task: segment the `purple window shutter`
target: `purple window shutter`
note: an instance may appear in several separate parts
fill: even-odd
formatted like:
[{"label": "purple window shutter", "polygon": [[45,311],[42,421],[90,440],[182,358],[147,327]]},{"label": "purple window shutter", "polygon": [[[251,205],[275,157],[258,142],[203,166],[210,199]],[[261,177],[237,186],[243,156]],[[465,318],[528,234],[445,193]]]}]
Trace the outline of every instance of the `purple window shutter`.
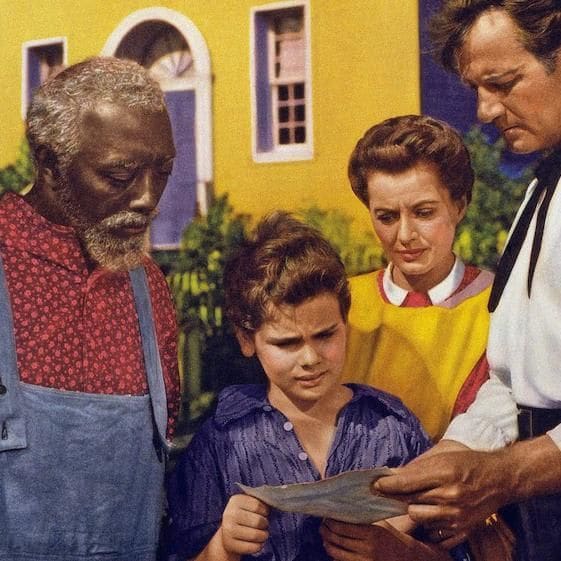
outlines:
[{"label": "purple window shutter", "polygon": [[421,67],[421,101],[422,113],[447,121],[461,131],[466,132],[476,121],[475,97],[467,88],[462,85],[458,77],[444,70],[433,58],[431,54],[431,47],[428,32],[428,23],[431,17],[441,4],[441,0],[426,0],[419,3]]},{"label": "purple window shutter", "polygon": [[268,23],[267,15],[257,13],[255,16],[255,51],[254,55],[255,73],[255,91],[257,122],[257,152],[267,152],[273,150],[272,112],[271,105],[268,62],[268,45],[267,41]]},{"label": "purple window shutter", "polygon": [[40,67],[40,59],[36,50],[32,48],[27,50],[27,102],[29,103],[34,92],[41,84]]},{"label": "purple window shutter", "polygon": [[165,94],[166,103],[172,126],[176,152],[173,171],[159,204],[160,213],[154,221],[151,230],[151,239],[153,247],[178,246],[184,229],[194,216],[196,209],[196,189],[197,177],[195,136],[194,132],[195,122],[195,91],[172,91]]}]

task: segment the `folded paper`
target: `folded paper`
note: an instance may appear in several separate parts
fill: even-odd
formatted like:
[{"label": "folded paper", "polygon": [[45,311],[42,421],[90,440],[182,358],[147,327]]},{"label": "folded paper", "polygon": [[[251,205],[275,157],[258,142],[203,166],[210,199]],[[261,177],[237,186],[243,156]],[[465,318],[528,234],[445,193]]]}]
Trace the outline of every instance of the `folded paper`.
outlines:
[{"label": "folded paper", "polygon": [[390,474],[390,468],[383,467],[364,470],[349,471],[315,482],[274,486],[251,487],[238,483],[239,487],[247,494],[256,498],[273,507],[286,512],[297,512],[324,518],[329,518],[345,522],[359,524],[367,524],[407,513],[407,503],[373,494],[371,486],[379,478]]}]

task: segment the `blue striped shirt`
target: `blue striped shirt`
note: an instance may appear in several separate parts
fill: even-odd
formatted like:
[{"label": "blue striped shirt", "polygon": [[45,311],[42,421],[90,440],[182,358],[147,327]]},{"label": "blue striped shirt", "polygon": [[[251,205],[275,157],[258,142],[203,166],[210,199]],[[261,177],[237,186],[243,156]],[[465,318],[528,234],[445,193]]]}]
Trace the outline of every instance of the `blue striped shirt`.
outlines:
[{"label": "blue striped shirt", "polygon": [[[183,561],[197,555],[207,544],[220,525],[223,512],[230,496],[240,492],[236,482],[251,486],[288,484],[317,481],[322,477],[301,445],[289,420],[269,403],[265,385],[236,385],[221,391],[214,416],[205,423],[180,457],[168,480],[168,493],[171,521],[169,541],[172,558]],[[382,466],[396,467],[404,464],[430,447],[430,441],[416,418],[396,397],[364,385],[348,384],[355,394],[339,414],[336,431],[327,462],[326,477],[335,475],[344,471]],[[243,556],[242,560],[257,559],[261,561],[325,561],[329,559],[324,551],[318,531],[321,519],[295,513],[285,513],[272,509],[269,518],[269,538],[260,552],[254,555]]]}]

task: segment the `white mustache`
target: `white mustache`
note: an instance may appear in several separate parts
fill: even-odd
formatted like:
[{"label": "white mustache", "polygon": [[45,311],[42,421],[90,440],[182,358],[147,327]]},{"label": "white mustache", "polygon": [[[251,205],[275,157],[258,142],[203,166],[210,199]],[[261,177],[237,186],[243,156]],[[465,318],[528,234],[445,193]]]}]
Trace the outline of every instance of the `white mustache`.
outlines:
[{"label": "white mustache", "polygon": [[150,214],[146,215],[131,211],[123,211],[110,216],[106,218],[99,223],[99,227],[106,229],[114,229],[132,227],[132,228],[141,227],[147,227],[158,214],[158,210],[154,209]]}]

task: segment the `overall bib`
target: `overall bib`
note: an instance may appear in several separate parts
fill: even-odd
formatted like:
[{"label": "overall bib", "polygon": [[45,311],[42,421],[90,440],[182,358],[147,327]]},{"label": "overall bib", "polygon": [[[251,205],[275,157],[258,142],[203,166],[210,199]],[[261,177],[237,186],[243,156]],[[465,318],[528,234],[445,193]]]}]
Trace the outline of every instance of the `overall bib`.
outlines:
[{"label": "overall bib", "polygon": [[11,309],[1,258],[0,260],[0,561],[155,561],[162,511],[167,404],[147,282],[144,269],[140,268],[130,272],[140,329],[149,394],[140,396],[90,394],[42,387],[21,382],[18,375]]}]

